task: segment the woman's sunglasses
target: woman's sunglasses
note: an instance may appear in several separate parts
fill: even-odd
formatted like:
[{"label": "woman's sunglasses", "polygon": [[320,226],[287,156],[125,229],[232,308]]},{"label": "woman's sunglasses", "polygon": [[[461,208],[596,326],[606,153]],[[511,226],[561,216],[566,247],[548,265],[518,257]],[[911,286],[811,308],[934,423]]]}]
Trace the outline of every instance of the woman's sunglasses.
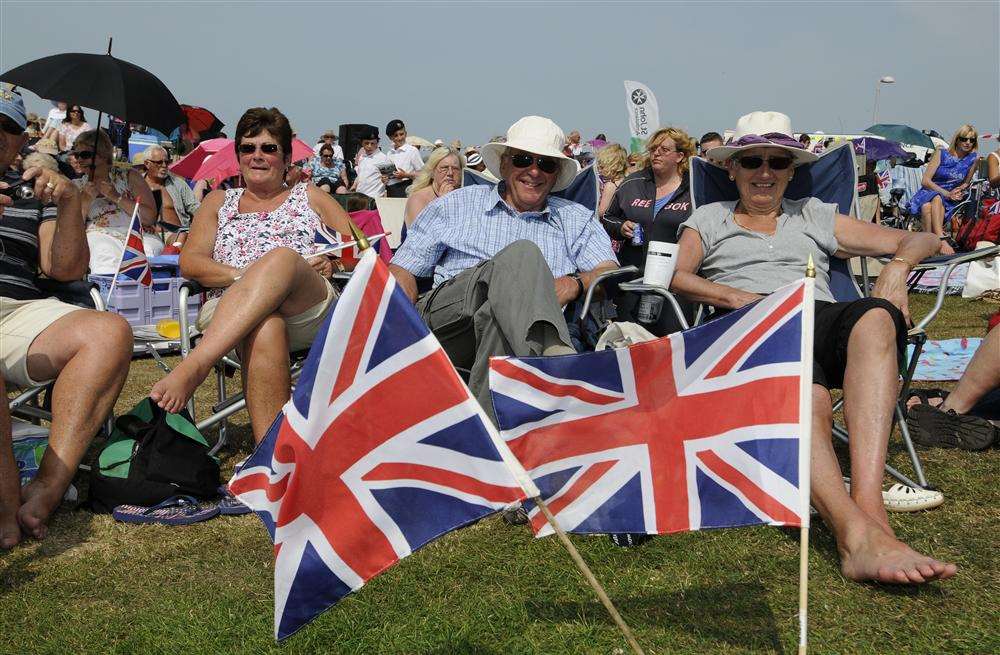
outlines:
[{"label": "woman's sunglasses", "polygon": [[79,160],[89,160],[93,159],[95,155],[95,151],[73,151],[73,155]]},{"label": "woman's sunglasses", "polygon": [[538,169],[547,174],[551,174],[557,171],[558,165],[557,161],[552,158],[532,155],[525,153],[518,153],[511,156],[511,163],[517,168],[529,168],[533,163],[537,165]]},{"label": "woman's sunglasses", "polygon": [[[263,144],[259,144],[260,151],[266,154],[274,154],[278,152],[279,148],[279,144],[269,143],[265,143]],[[257,151],[258,145],[249,143],[243,143],[239,145],[238,149],[241,154],[252,154]]]},{"label": "woman's sunglasses", "polygon": [[969,143],[973,143],[976,141],[976,137],[958,137],[958,141]]},{"label": "woman's sunglasses", "polygon": [[765,159],[764,157],[751,155],[740,157],[736,159],[742,169],[753,170],[760,168],[766,162],[771,170],[783,170],[787,169],[793,164],[793,157],[773,157]]}]

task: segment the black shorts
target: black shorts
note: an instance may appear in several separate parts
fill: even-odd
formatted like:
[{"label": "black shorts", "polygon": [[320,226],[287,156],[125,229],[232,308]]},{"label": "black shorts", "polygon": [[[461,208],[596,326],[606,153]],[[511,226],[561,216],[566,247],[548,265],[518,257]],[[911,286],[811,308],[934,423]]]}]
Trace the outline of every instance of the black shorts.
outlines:
[{"label": "black shorts", "polygon": [[866,312],[875,309],[883,309],[887,311],[895,324],[897,353],[897,367],[901,367],[904,360],[907,334],[906,324],[901,311],[887,300],[876,298],[864,298],[854,301],[833,303],[817,300],[815,304],[813,382],[828,389],[842,388],[847,359],[848,342],[853,328]]}]

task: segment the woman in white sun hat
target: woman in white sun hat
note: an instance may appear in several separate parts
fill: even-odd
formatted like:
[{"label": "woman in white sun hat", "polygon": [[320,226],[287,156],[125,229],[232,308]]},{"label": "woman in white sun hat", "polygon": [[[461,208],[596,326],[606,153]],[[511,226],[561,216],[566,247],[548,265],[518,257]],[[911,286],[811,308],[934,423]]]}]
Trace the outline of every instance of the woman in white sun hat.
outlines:
[{"label": "woman in white sun hat", "polygon": [[[812,502],[836,537],[844,576],[856,580],[875,580],[888,583],[919,583],[954,576],[956,567],[920,554],[895,538],[884,509],[881,485],[887,445],[896,399],[898,369],[908,321],[907,276],[913,265],[936,253],[940,244],[933,235],[906,232],[863,222],[837,213],[836,206],[812,198],[792,200],[783,197],[797,166],[817,160],[794,138],[789,117],[781,113],[757,111],[740,118],[731,141],[706,153],[713,164],[726,168],[739,193],[739,200],[700,206],[680,228],[678,261],[671,288],[689,299],[732,311],[802,277],[810,255],[816,266],[812,438]],[[870,298],[845,303],[835,302],[829,287],[829,260],[834,256],[889,254],[894,257],[881,273]],[[848,495],[831,441],[832,409],[829,389],[843,387],[851,442],[851,491]]]}]

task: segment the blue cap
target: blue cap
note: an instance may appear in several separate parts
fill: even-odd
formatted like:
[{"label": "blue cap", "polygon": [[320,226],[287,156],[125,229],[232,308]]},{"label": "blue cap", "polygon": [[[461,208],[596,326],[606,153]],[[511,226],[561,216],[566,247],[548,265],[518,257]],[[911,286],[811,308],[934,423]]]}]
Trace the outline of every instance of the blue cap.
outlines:
[{"label": "blue cap", "polygon": [[0,113],[8,117],[12,120],[24,131],[27,126],[27,118],[25,108],[21,94],[6,88],[0,90]]}]

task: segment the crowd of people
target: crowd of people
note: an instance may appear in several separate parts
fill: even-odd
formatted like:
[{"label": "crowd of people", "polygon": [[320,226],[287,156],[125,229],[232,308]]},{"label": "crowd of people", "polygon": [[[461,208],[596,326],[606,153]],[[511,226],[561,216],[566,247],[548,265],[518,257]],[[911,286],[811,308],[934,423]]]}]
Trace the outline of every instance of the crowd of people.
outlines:
[{"label": "crowd of people", "polygon": [[[20,490],[11,471],[9,415],[0,409],[0,544],[9,549],[25,537],[43,538],[50,516],[127,377],[132,343],[128,325],[120,317],[68,305],[47,297],[37,285],[38,273],[63,282],[106,271],[108,243],[120,252],[133,213],[146,229],[146,253],[179,252],[181,274],[211,290],[196,322],[204,336],[197,348],[149,391],[154,402],[171,413],[182,409],[222,355],[235,350],[241,362],[253,438],[258,443],[290,394],[289,353],[309,346],[339,294],[330,274],[345,267],[335,256],[316,255],[315,231],[321,227],[349,235],[351,219],[337,198],[349,193],[405,198],[406,237],[393,256],[389,269],[456,366],[470,370],[469,387],[492,419],[488,385],[488,359],[495,355],[550,356],[577,352],[564,309],[581,301],[598,276],[625,263],[643,267],[650,240],[679,244],[678,262],[671,288],[690,304],[706,303],[725,313],[748,304],[801,276],[810,257],[816,264],[816,331],[813,378],[812,502],[836,538],[843,574],[851,579],[915,584],[953,576],[957,567],[917,552],[896,538],[883,506],[881,483],[908,320],[907,275],[918,262],[947,248],[935,231],[978,152],[964,125],[947,151],[936,154],[924,177],[930,229],[914,233],[848,217],[816,199],[790,200],[784,194],[797,168],[819,158],[797,139],[787,115],[757,111],[740,118],[728,139],[713,131],[696,140],[676,126],[655,130],[642,153],[630,153],[601,135],[587,143],[542,116],[526,116],[480,147],[438,144],[424,160],[401,119],[385,125],[392,147],[383,153],[376,127],[360,133],[356,156],[347,162],[336,132],[325,132],[306,161],[293,161],[293,127],[279,109],[249,108],[234,129],[239,179],[197,197],[189,182],[168,172],[171,153],[158,145],[147,148],[139,166],[117,164],[110,135],[86,124],[74,105],[66,105],[41,127],[26,114],[20,96],[7,92],[0,103],[0,169],[4,170],[0,267],[2,384],[26,386],[55,382],[50,444],[36,479]],[[869,299],[838,303],[829,289],[830,260],[855,255],[889,255]],[[698,155],[727,172],[740,200],[692,207],[690,163]],[[831,439],[832,389],[842,389],[849,410],[851,489],[846,491]],[[598,212],[553,194],[569,186],[591,160],[601,181]],[[979,373],[938,413],[957,417],[991,381]],[[634,296],[612,297],[625,320],[637,320]],[[649,328],[664,335],[679,327],[666,311]],[[462,185],[466,169],[497,184]],[[62,162],[42,149],[53,133]],[[28,185],[34,198],[5,192],[18,185]]]}]

